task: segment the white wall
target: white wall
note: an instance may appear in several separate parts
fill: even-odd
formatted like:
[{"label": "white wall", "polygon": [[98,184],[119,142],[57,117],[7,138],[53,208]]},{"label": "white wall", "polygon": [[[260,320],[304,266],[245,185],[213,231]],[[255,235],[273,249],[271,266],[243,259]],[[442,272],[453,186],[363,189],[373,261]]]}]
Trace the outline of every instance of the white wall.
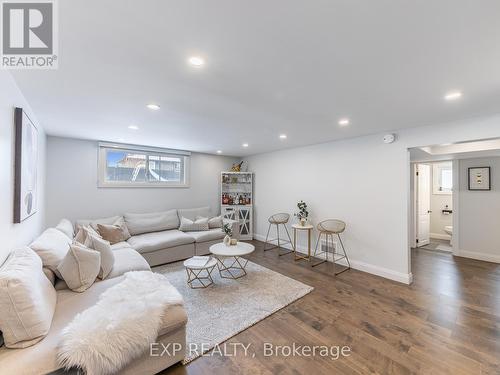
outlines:
[{"label": "white wall", "polygon": [[[10,251],[17,247],[29,244],[42,230],[45,211],[44,193],[45,167],[45,134],[12,77],[6,70],[0,70],[0,158],[3,168],[0,169],[0,200],[1,204],[0,217],[0,236],[2,243],[0,250],[0,264],[2,264]],[[14,107],[22,107],[28,114],[38,129],[39,133],[38,206],[38,212],[18,225],[13,223],[14,175],[15,130],[14,123]]]},{"label": "white wall", "polygon": [[[460,210],[459,219],[460,226],[459,237],[459,245],[460,249],[458,255],[470,257],[483,260],[500,262],[500,158],[495,157],[493,158],[485,158],[460,160],[459,201]],[[483,167],[486,166],[491,166],[491,191],[468,191],[468,167]]]},{"label": "white wall", "polygon": [[431,185],[430,192],[431,190],[430,205],[431,212],[430,217],[430,228],[431,238],[450,239],[450,236],[444,230],[444,226],[453,226],[452,222],[453,218],[452,214],[448,215],[443,214],[442,211],[447,205],[451,211],[453,207],[453,196],[450,194],[434,194],[433,189],[434,176],[433,169],[434,171],[433,164],[431,164]]},{"label": "white wall", "polygon": [[487,118],[474,119],[455,123],[409,129],[399,132],[397,141],[391,145],[382,144],[382,134],[350,139],[252,156],[248,158],[249,170],[255,172],[255,231],[259,240],[265,238],[268,216],[277,212],[294,212],[296,201],[303,199],[309,204],[313,223],[326,218],[339,218],[347,221],[346,245],[354,267],[369,272],[403,282],[411,282],[409,251],[410,165],[408,148],[436,144],[450,143],[474,139],[500,137],[500,116]]},{"label": "white wall", "polygon": [[47,141],[47,178],[46,195],[47,203],[46,222],[48,226],[55,225],[63,216],[72,220],[103,217],[130,212],[151,212],[164,210],[172,208],[185,208],[209,205],[214,213],[219,212],[219,179],[221,171],[228,170],[237,159],[227,157],[193,153],[191,157],[191,183],[189,188],[97,188],[97,166],[98,142],[48,136]]}]

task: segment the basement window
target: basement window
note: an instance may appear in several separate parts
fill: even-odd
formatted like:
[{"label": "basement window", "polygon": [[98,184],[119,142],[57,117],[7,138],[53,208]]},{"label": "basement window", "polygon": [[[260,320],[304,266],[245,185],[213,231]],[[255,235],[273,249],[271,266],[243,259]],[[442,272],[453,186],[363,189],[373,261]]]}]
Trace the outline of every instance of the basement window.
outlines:
[{"label": "basement window", "polygon": [[189,187],[189,167],[190,153],[185,151],[172,150],[119,144],[105,143],[99,143],[98,168],[98,187]]}]

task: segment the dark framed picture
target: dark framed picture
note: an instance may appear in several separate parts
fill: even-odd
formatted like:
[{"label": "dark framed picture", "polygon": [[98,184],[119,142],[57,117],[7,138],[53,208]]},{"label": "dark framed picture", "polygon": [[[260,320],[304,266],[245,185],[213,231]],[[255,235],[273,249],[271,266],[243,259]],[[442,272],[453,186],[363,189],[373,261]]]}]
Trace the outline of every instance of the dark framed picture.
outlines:
[{"label": "dark framed picture", "polygon": [[491,167],[472,167],[468,169],[468,189],[474,191],[487,191],[491,190]]},{"label": "dark framed picture", "polygon": [[15,108],[14,116],[15,128],[15,176],[14,180],[15,184],[14,189],[14,223],[20,223],[37,212],[37,196],[38,143],[38,132],[36,127],[25,113],[22,108]]}]

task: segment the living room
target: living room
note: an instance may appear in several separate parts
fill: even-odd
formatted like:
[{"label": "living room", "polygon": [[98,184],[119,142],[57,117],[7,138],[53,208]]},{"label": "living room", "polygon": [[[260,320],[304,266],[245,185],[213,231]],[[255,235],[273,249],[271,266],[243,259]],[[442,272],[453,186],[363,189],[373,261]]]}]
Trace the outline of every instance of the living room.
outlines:
[{"label": "living room", "polygon": [[[92,374],[311,373],[462,373],[467,374],[498,373],[500,245],[500,172],[500,82],[499,27],[500,4],[493,1],[444,1],[436,3],[315,1],[311,2],[148,1],[42,1],[28,4],[4,0],[2,5],[2,68],[0,72],[1,155],[7,166],[0,173],[0,233],[5,242],[0,252],[0,374],[71,374],[80,371]],[[442,187],[426,180],[420,166],[444,162],[451,167],[450,207],[425,208],[418,193],[427,188],[438,197]],[[424,238],[430,215],[449,219],[448,251],[425,248]]]}]

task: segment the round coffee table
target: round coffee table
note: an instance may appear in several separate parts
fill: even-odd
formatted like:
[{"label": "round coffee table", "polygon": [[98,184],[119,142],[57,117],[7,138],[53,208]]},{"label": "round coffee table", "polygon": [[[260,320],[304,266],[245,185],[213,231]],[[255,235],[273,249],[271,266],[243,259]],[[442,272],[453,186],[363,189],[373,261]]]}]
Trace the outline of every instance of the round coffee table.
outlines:
[{"label": "round coffee table", "polygon": [[248,262],[248,260],[240,257],[252,253],[256,248],[251,244],[243,242],[238,242],[237,245],[228,246],[223,243],[218,243],[210,246],[209,250],[216,258],[220,276],[223,278],[234,279],[238,279],[248,274],[245,269]]},{"label": "round coffee table", "polygon": [[[191,258],[184,261],[184,266],[185,266],[188,278],[187,282],[192,289],[206,288],[214,283],[211,274],[214,268],[217,264],[216,259],[210,258],[205,265],[201,266],[197,266],[189,263],[193,259]],[[195,284],[193,283],[198,282]]]}]

